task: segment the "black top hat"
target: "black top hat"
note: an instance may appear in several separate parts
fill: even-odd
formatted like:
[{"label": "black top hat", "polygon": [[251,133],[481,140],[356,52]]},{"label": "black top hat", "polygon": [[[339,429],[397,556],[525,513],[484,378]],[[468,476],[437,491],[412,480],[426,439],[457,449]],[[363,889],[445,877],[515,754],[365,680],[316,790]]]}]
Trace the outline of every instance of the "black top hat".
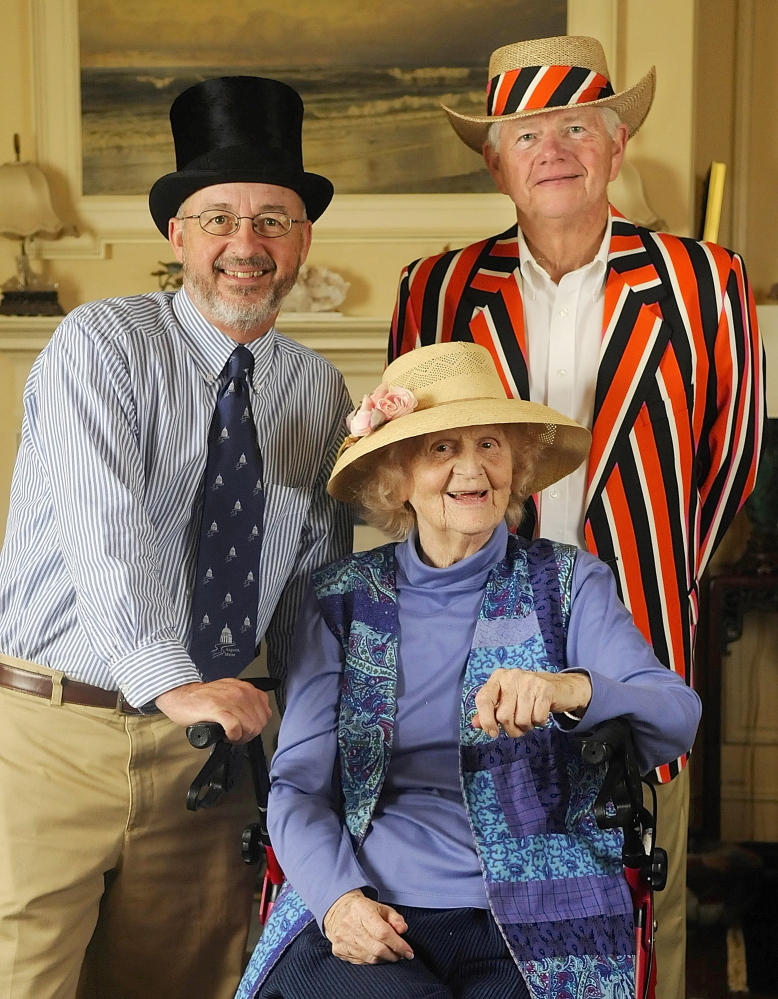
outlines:
[{"label": "black top hat", "polygon": [[333,197],[333,185],[324,177],[303,171],[302,136],[303,103],[298,93],[286,84],[267,78],[240,76],[209,79],[197,84],[180,94],[171,106],[170,117],[176,153],[176,172],[165,175],[153,185],[149,197],[151,215],[162,234],[167,237],[169,219],[174,216],[185,199],[202,188],[222,183],[249,182],[277,185],[295,191],[304,202],[308,218],[314,222],[324,211]]}]

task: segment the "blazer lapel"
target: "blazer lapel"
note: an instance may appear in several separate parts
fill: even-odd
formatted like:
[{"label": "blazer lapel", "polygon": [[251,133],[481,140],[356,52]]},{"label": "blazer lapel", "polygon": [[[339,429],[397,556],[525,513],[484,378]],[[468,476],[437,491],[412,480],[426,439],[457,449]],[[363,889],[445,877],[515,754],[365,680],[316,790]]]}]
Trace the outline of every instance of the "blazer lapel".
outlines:
[{"label": "blazer lapel", "polygon": [[588,466],[587,511],[602,490],[618,457],[619,449],[627,437],[648,394],[672,331],[662,314],[661,302],[667,294],[637,228],[614,212],[608,274],[606,284],[602,342],[596,388],[591,449]]},{"label": "blazer lapel", "polygon": [[473,314],[468,325],[473,341],[486,347],[492,356],[507,394],[512,397],[529,400],[529,384],[523,303],[518,276],[519,257],[517,227],[511,229],[491,241],[480,258],[468,285],[467,296],[473,307]]}]

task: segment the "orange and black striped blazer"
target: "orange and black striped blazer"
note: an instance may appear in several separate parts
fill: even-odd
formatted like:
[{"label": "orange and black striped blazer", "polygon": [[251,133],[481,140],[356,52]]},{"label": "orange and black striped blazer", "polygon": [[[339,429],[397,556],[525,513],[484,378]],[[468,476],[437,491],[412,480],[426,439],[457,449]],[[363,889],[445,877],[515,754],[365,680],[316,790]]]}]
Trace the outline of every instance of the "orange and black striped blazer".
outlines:
[{"label": "orange and black striped blazer", "polygon": [[[763,358],[753,299],[741,258],[722,247],[637,228],[614,211],[605,294],[603,336],[596,389],[585,520],[586,546],[613,568],[620,595],[660,660],[692,682],[692,655],[701,574],[739,507],[754,487],[764,415]],[[504,233],[458,250],[414,262],[402,273],[390,340],[389,361],[418,346],[453,340],[476,341],[491,351],[509,396],[530,398],[516,226]],[[684,763],[677,760],[658,776],[668,781]]]}]

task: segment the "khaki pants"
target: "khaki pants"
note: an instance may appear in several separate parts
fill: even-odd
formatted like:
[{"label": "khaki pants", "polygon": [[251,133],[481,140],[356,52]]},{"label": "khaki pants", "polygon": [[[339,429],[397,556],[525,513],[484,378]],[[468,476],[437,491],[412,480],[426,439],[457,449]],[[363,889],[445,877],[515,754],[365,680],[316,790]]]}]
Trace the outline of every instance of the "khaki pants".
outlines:
[{"label": "khaki pants", "polygon": [[186,789],[206,759],[206,753],[190,748],[183,730],[161,715],[131,716],[107,709],[54,704],[27,694],[0,688],[0,999],[218,999],[232,999],[242,971],[255,872],[240,860],[240,834],[257,815],[247,766],[240,786],[214,808],[193,813],[185,809]]},{"label": "khaki pants", "polygon": [[656,999],[684,999],[686,992],[686,868],[689,813],[689,772],[687,768],[668,784],[656,786],[658,805],[657,844],[668,851],[668,880],[665,890],[655,894],[655,919],[657,926],[655,957],[657,964],[657,982]]}]

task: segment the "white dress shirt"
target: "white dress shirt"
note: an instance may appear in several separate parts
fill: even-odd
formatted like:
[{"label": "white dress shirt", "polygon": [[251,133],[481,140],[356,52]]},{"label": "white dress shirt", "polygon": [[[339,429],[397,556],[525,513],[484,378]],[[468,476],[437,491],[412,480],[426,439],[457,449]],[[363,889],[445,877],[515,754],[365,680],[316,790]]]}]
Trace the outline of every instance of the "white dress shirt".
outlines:
[{"label": "white dress shirt", "polygon": [[[604,237],[595,258],[587,265],[564,275],[557,285],[533,257],[520,230],[518,234],[521,284],[524,306],[529,375],[530,400],[553,408],[588,428],[592,427],[597,373],[602,339],[605,282],[611,233],[610,215]],[[543,491],[539,498],[539,536],[585,548],[584,531],[587,465],[585,460],[576,471]]]}]

